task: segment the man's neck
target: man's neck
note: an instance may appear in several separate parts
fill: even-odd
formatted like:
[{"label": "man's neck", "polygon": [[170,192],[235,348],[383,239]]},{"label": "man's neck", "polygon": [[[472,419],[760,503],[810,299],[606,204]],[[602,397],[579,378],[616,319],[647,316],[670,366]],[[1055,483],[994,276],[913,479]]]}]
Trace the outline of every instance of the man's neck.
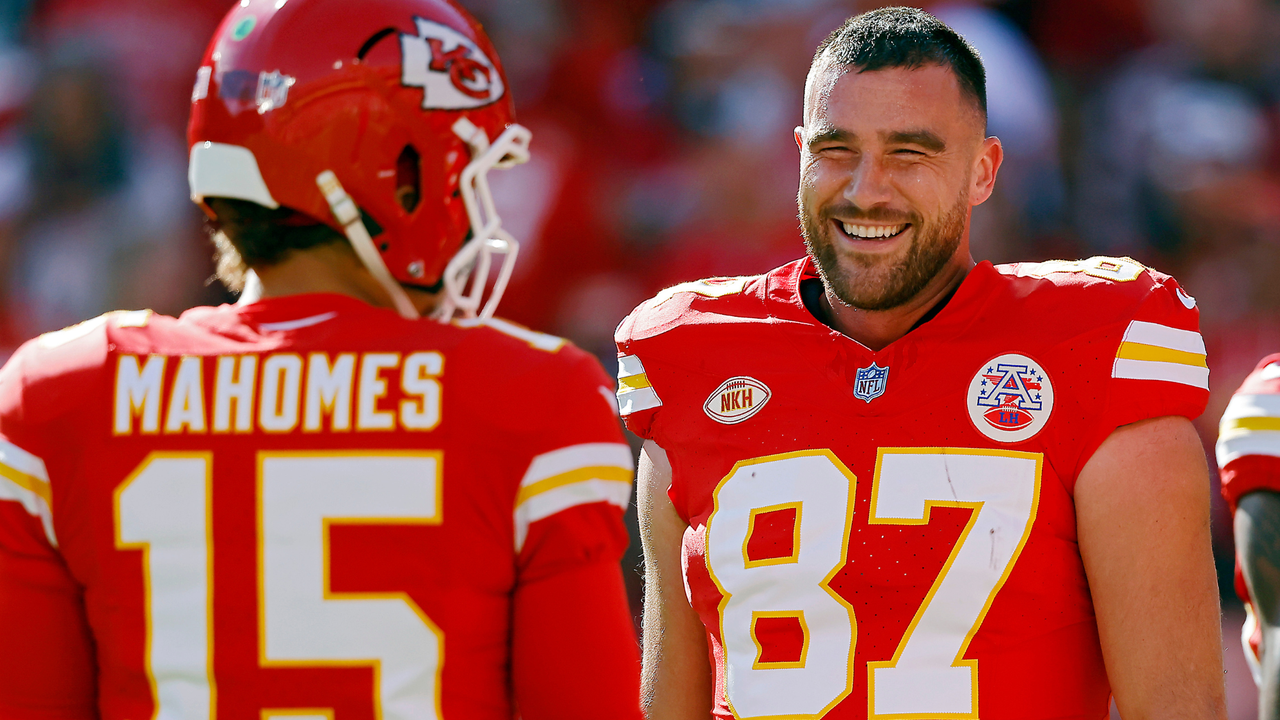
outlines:
[{"label": "man's neck", "polygon": [[971,257],[966,254],[962,259],[947,265],[918,293],[907,303],[887,310],[870,311],[848,306],[834,296],[829,288],[825,288],[820,303],[834,329],[874,351],[878,351],[904,336],[939,303],[947,299],[956,289],[975,264]]},{"label": "man's neck", "polygon": [[[395,308],[394,304],[387,292],[364,267],[349,246],[339,243],[330,243],[307,249],[289,251],[281,261],[271,265],[255,268],[261,287],[260,298],[272,298],[313,293],[331,293],[349,296],[376,307]],[[435,305],[438,295],[407,287],[406,291],[413,303],[422,314],[429,313]]]}]

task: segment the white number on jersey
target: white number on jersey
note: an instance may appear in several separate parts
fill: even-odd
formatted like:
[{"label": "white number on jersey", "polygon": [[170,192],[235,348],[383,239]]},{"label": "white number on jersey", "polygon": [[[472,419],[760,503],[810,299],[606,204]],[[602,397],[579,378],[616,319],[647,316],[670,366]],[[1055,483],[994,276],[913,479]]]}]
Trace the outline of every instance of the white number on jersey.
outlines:
[{"label": "white number on jersey", "polygon": [[[415,603],[402,593],[333,593],[328,586],[329,527],[334,524],[438,524],[441,519],[440,451],[400,452],[262,453],[257,476],[259,564],[260,662],[265,666],[370,666],[374,668],[373,715],[386,720],[434,720],[439,719],[443,634]],[[216,694],[212,671],[210,474],[213,462],[209,453],[152,453],[115,492],[117,548],[143,550],[148,648],[146,670],[155,692],[156,720],[208,720],[215,716]]]},{"label": "white number on jersey", "polygon": [[[721,635],[725,648],[728,702],[737,717],[820,718],[852,691],[857,630],[853,609],[828,586],[846,563],[856,478],[829,450],[813,450],[741,461],[717,487],[706,533],[708,570],[724,597],[720,606]],[[1042,455],[1009,451],[950,448],[881,449],[872,486],[871,524],[928,525],[932,506],[972,509],[967,525],[890,660],[868,663],[868,717],[935,717],[977,718],[979,662],[962,657],[1028,539],[1038,508]],[[762,562],[746,556],[755,515],[782,507],[795,508],[796,541],[791,558]],[[799,663],[763,663],[755,629],[761,617],[797,617],[805,639]]]}]

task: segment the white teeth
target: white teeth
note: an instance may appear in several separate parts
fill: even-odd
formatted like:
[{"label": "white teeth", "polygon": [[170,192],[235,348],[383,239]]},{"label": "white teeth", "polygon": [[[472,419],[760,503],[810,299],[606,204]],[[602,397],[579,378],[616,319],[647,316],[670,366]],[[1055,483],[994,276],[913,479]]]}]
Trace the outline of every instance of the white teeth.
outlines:
[{"label": "white teeth", "polygon": [[872,238],[887,237],[895,235],[902,231],[906,226],[905,224],[892,226],[866,226],[854,225],[847,223],[842,223],[844,231],[851,236],[862,238]]}]

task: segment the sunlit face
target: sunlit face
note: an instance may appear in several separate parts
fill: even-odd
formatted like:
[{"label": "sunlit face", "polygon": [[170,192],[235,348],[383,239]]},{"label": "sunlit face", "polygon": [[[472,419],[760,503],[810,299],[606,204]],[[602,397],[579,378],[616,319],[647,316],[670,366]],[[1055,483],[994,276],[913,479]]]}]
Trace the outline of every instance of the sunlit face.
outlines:
[{"label": "sunlit face", "polygon": [[995,140],[985,141],[982,118],[973,100],[962,94],[954,72],[937,64],[914,69],[892,68],[862,73],[827,64],[812,71],[806,91],[805,125],[796,132],[801,151],[801,180],[797,202],[805,241],[829,291],[846,305],[866,310],[885,310],[903,305],[919,294],[959,250],[968,256],[966,241],[971,205],[985,200],[990,188],[974,178],[984,170],[979,155]]}]

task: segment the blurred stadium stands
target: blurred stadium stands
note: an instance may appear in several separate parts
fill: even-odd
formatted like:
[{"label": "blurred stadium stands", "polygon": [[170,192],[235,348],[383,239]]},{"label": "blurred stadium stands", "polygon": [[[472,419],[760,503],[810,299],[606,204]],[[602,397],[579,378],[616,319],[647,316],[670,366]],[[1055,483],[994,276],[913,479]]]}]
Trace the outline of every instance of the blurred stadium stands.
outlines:
[{"label": "blurred stadium stands", "polygon": [[[889,3],[817,0],[460,0],[485,21],[507,68],[522,121],[534,130],[534,161],[493,180],[507,223],[523,244],[521,263],[502,309],[506,317],[571,338],[612,366],[612,328],[632,306],[664,285],[708,275],[756,273],[802,254],[795,216],[797,157],[790,130],[800,121],[802,86],[812,48],[847,15]],[[1213,398],[1199,425],[1208,449],[1229,395],[1262,355],[1280,350],[1280,2],[1265,0],[994,0],[925,4],[972,41],[988,63],[991,131],[1002,138],[1008,155],[995,196],[975,212],[973,243],[977,258],[1003,262],[1122,253],[1177,276],[1199,302],[1212,371]],[[225,0],[7,0],[0,4],[0,349],[6,354],[25,338],[117,308],[149,307],[168,313],[229,298],[215,282],[200,212],[186,200],[185,122],[190,89],[205,42],[230,4]],[[1252,686],[1239,661],[1238,619],[1232,614],[1225,632],[1234,719],[1254,718]],[[1213,522],[1225,604],[1230,605],[1231,532],[1225,509],[1218,501]]]}]

